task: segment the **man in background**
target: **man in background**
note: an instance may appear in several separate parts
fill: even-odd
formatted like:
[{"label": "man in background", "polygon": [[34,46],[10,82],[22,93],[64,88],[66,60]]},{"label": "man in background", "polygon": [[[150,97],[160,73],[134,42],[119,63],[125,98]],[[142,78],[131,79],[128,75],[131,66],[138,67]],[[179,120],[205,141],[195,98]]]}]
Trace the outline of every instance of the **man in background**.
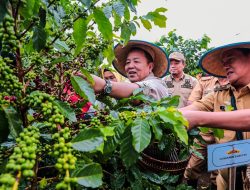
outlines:
[{"label": "man in background", "polygon": [[186,65],[186,59],[182,53],[180,52],[174,52],[169,55],[170,63],[170,75],[169,75],[162,79],[164,80],[168,89],[170,96],[174,96],[176,95],[180,96],[180,100],[178,108],[179,107],[184,107],[188,105],[188,98],[193,90],[197,83],[197,79],[189,75],[184,73],[183,71]]}]

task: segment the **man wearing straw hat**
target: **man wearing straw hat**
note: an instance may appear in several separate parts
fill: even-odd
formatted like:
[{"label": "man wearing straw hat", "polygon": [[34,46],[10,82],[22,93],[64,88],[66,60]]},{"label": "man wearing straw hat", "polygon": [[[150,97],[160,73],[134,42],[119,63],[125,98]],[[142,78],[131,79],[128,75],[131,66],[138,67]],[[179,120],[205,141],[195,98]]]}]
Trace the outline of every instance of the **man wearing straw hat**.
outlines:
[{"label": "man wearing straw hat", "polygon": [[[179,109],[189,121],[189,129],[196,127],[209,127],[225,129],[223,139],[217,139],[218,143],[250,138],[250,133],[246,132],[242,133],[242,131],[250,131],[250,57],[250,42],[240,42],[214,48],[203,55],[199,62],[200,65],[204,71],[214,76],[223,77],[227,77],[231,84],[228,88],[209,94],[201,100],[195,102],[189,106]],[[217,184],[217,189],[228,189],[228,168],[223,170],[220,170],[216,180]],[[234,111],[228,112],[223,111],[230,104],[234,109]],[[236,181],[236,185],[241,180],[237,179]],[[242,183],[236,188],[239,189]]]},{"label": "man wearing straw hat", "polygon": [[166,54],[164,50],[157,46],[151,43],[143,41],[137,40],[131,40],[124,46],[119,44],[114,48],[116,60],[113,63],[116,70],[122,75],[128,78],[131,83],[125,82],[114,82],[107,80],[101,78],[94,75],[93,76],[95,83],[93,87],[96,93],[102,93],[106,95],[109,95],[115,98],[125,98],[131,96],[134,90],[139,88],[143,88],[143,93],[153,98],[158,100],[169,95],[166,87],[164,83],[159,77],[164,76],[168,70],[169,66],[169,62]]}]

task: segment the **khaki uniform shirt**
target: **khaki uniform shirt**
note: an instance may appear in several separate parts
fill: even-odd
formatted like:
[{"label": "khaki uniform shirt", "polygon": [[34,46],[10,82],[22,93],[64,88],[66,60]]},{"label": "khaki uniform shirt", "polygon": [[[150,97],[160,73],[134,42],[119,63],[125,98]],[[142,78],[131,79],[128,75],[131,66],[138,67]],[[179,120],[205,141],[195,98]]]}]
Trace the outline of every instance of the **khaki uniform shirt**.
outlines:
[{"label": "khaki uniform shirt", "polygon": [[164,97],[169,97],[168,90],[165,84],[160,78],[157,77],[156,78],[152,72],[150,75],[143,80],[139,82],[134,82],[139,85],[140,88],[144,88],[143,91],[144,94],[149,96],[157,100],[159,100]]},{"label": "khaki uniform shirt", "polygon": [[180,97],[179,107],[183,107],[187,106],[187,102],[190,95],[192,91],[198,82],[197,79],[189,75],[185,74],[184,74],[180,80],[181,81],[175,81],[175,79],[170,75],[169,75],[162,79],[164,80],[166,84],[169,92],[169,95],[172,96],[179,95]]},{"label": "khaki uniform shirt", "polygon": [[[225,111],[225,109],[227,105],[231,105],[231,99],[229,91],[232,90],[236,100],[236,105],[238,110],[246,109],[250,109],[250,84],[248,84],[248,85],[244,87],[238,92],[237,92],[233,86],[227,85],[227,88],[222,89],[209,94],[201,99],[201,100],[194,102],[193,105],[199,109],[201,111],[211,111],[218,112]],[[220,139],[216,139],[218,143],[222,143],[231,141],[236,140],[236,131],[224,130],[224,138]],[[250,137],[250,132],[244,132],[243,135],[244,139],[249,139]]]},{"label": "khaki uniform shirt", "polygon": [[215,87],[220,85],[218,79],[218,78],[212,76],[209,76],[205,77],[201,77],[201,78],[198,83],[193,90],[190,95],[188,99],[190,101],[196,101],[202,99],[202,97],[212,92],[213,92]]}]

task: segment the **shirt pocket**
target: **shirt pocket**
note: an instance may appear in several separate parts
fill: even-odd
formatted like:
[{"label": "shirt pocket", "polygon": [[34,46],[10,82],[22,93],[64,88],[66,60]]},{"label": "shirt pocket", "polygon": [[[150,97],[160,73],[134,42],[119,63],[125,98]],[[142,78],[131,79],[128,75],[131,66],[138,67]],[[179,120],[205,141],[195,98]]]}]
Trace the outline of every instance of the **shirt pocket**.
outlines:
[{"label": "shirt pocket", "polygon": [[214,89],[209,88],[207,89],[205,89],[203,93],[203,97],[204,96],[214,91],[212,90]]},{"label": "shirt pocket", "polygon": [[170,97],[174,96],[174,88],[167,88],[169,96]]}]

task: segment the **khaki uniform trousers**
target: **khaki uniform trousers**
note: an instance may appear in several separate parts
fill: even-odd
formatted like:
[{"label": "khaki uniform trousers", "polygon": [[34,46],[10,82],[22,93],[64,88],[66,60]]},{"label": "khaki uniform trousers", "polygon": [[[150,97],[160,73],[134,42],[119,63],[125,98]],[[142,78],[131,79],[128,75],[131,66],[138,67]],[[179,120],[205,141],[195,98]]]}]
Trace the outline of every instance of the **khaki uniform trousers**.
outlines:
[{"label": "khaki uniform trousers", "polygon": [[[188,180],[196,180],[201,176],[204,171],[205,173],[207,166],[207,145],[213,144],[215,143],[215,139],[212,132],[204,133],[201,132],[200,134],[203,139],[206,142],[204,143],[199,142],[197,139],[193,140],[200,146],[199,148],[195,147],[194,147],[204,158],[205,159],[200,158],[194,154],[192,152],[192,154],[189,161],[185,171],[184,174],[184,178],[186,178]],[[216,180],[217,172],[213,172],[211,175],[211,180],[216,186]]]},{"label": "khaki uniform trousers", "polygon": [[227,190],[228,188],[228,183],[227,183],[229,176],[229,169],[223,169],[219,170],[219,173],[217,177],[216,178],[217,190]]}]

